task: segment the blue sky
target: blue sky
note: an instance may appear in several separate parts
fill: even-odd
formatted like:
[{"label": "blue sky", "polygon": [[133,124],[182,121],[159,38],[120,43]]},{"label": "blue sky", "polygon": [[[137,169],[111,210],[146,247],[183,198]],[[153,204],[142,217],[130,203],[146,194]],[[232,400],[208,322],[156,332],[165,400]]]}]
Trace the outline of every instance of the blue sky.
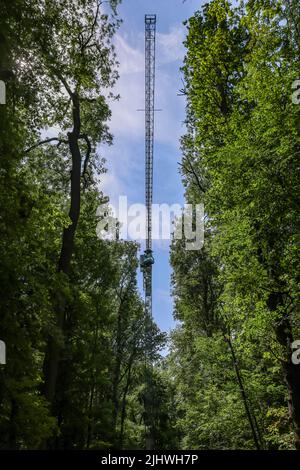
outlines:
[{"label": "blue sky", "polygon": [[[144,107],[144,15],[156,13],[157,17],[156,52],[156,82],[155,107],[163,110],[155,114],[154,175],[153,203],[184,204],[184,193],[178,169],[178,163],[181,159],[179,144],[180,136],[184,134],[185,102],[182,96],[177,95],[182,86],[182,76],[179,70],[184,58],[185,50],[182,43],[185,37],[185,27],[181,24],[206,2],[199,0],[129,0],[124,0],[117,10],[123,22],[115,38],[116,51],[120,65],[119,69],[120,77],[115,91],[121,95],[120,100],[111,104],[112,118],[110,126],[114,139],[114,146],[101,150],[107,161],[107,173],[102,177],[101,188],[105,194],[109,195],[112,204],[116,206],[119,195],[127,195],[129,204],[144,203],[145,168],[144,143],[144,113],[136,111]],[[170,293],[170,283],[171,269],[169,263],[169,241],[153,241],[153,247],[155,262],[153,269],[153,317],[161,329],[168,332],[174,325],[172,314],[172,299]],[[139,273],[139,285],[141,289],[141,276]]]}]

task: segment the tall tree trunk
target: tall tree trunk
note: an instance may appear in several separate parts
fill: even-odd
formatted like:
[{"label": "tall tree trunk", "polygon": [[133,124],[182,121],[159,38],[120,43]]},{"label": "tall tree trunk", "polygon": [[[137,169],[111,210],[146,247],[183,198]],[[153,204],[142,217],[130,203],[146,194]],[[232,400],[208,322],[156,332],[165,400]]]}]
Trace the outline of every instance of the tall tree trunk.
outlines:
[{"label": "tall tree trunk", "polygon": [[[274,329],[278,343],[282,346],[284,357],[282,361],[282,368],[283,378],[287,387],[288,399],[288,408],[290,417],[295,435],[295,447],[300,451],[300,366],[292,363],[292,356],[291,345],[293,342],[293,335],[288,312],[285,308],[284,293],[286,287],[281,279],[280,264],[280,260],[279,256],[273,260],[272,264],[268,264],[263,255],[262,248],[259,248],[258,260],[268,272],[270,280],[276,288],[268,294],[267,305],[270,312],[278,312],[281,308],[281,315],[278,319]],[[280,252],[276,245],[276,241],[281,238],[276,232],[269,234],[268,245],[269,252],[273,251]]]},{"label": "tall tree trunk", "polygon": [[89,449],[91,443],[92,435],[92,425],[91,420],[92,416],[92,412],[94,397],[94,392],[95,388],[94,385],[93,385],[90,392],[90,397],[88,411],[89,409],[89,420],[87,430],[87,436],[86,445],[86,449]]},{"label": "tall tree trunk", "polygon": [[[70,205],[69,216],[71,223],[68,227],[63,230],[61,251],[58,266],[58,272],[62,272],[68,276],[70,269],[71,259],[74,247],[74,240],[80,213],[81,185],[81,154],[79,146],[80,131],[81,127],[80,118],[80,103],[78,93],[74,92],[71,96],[73,107],[73,130],[68,135],[69,148],[72,158]],[[56,383],[58,374],[58,370],[62,345],[56,334],[49,336],[44,366],[44,374],[45,378],[44,391],[45,396],[53,407],[53,405],[56,389]],[[56,303],[56,326],[63,336],[66,299],[61,293],[57,293],[55,301]]]},{"label": "tall tree trunk", "polygon": [[[300,450],[300,366],[292,363],[292,356],[291,345],[293,342],[293,338],[292,331],[289,319],[286,313],[284,313],[281,319],[278,323],[275,329],[276,336],[279,343],[284,348],[285,358],[282,362],[282,366],[283,376],[286,384],[288,395],[288,408],[291,421],[293,425],[295,436],[295,445],[298,450]],[[283,300],[283,296],[281,292],[273,292],[269,294],[268,303],[268,307],[271,311],[275,311],[284,304]]]},{"label": "tall tree trunk", "polygon": [[112,396],[113,406],[114,404],[113,413],[113,430],[116,432],[117,423],[119,411],[119,394],[118,392],[120,376],[122,359],[122,298],[121,303],[119,307],[118,314],[117,322],[116,343],[116,360],[114,370],[113,379]]},{"label": "tall tree trunk", "polygon": [[17,431],[16,420],[18,412],[18,405],[15,399],[11,399],[11,409],[9,425],[8,445],[8,449],[11,450],[16,450],[17,448]]},{"label": "tall tree trunk", "polygon": [[125,419],[126,415],[126,401],[129,388],[129,387],[131,383],[131,371],[133,360],[133,354],[130,360],[126,383],[123,393],[122,401],[121,416],[120,436],[119,437],[119,449],[123,449],[124,428]]},{"label": "tall tree trunk", "polygon": [[246,413],[251,429],[253,437],[254,442],[257,449],[258,450],[262,449],[261,448],[261,444],[259,441],[259,433],[257,433],[257,430],[255,425],[255,421],[252,416],[248,401],[247,395],[245,389],[242,377],[239,369],[237,360],[233,346],[230,338],[228,335],[227,341],[229,345],[231,353],[236,374],[237,379],[239,384],[240,390]]},{"label": "tall tree trunk", "polygon": [[[89,449],[92,440],[93,434],[92,414],[94,403],[94,399],[96,392],[96,388],[94,372],[92,372],[91,379],[91,387],[89,400],[88,409],[88,418],[89,418],[87,430],[86,447],[86,449]],[[95,336],[93,351],[93,359],[95,356],[97,347],[98,337],[98,328],[96,325]],[[98,314],[98,303],[96,307],[97,312]]]}]

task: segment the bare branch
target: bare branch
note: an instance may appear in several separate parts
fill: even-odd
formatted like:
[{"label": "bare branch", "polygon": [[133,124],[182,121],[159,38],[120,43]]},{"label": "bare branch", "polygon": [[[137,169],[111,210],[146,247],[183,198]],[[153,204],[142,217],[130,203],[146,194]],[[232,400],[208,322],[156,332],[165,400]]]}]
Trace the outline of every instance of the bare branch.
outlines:
[{"label": "bare branch", "polygon": [[203,185],[200,180],[200,179],[193,166],[191,162],[186,155],[185,158],[189,165],[190,169],[186,168],[187,167],[183,164],[179,162],[178,163],[186,172],[193,175],[196,181],[198,188],[199,186],[200,191],[204,193],[205,191],[205,189]]},{"label": "bare branch", "polygon": [[63,143],[69,143],[66,140],[60,139],[56,137],[52,137],[54,138],[51,138],[41,141],[37,143],[25,150],[25,153],[27,153],[36,148],[46,143],[49,143],[53,141],[57,141],[58,142],[57,147]]},{"label": "bare branch", "polygon": [[71,99],[72,101],[74,97],[74,93],[69,85],[67,81],[63,76],[60,71],[53,66],[48,67],[51,69],[53,73],[61,82],[64,86]]},{"label": "bare branch", "polygon": [[100,9],[101,2],[99,3],[98,3],[94,19],[91,29],[91,33],[90,34],[86,41],[81,45],[81,51],[84,52],[84,50],[88,45],[94,34],[95,26],[96,26],[99,13],[99,9]]}]

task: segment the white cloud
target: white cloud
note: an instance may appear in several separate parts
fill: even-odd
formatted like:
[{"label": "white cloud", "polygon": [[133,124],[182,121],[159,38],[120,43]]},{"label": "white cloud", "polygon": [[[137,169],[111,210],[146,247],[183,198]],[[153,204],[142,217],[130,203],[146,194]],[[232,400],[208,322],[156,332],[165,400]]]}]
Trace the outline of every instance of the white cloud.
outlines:
[{"label": "white cloud", "polygon": [[[155,138],[156,142],[166,143],[178,148],[178,141],[183,132],[182,123],[184,112],[184,98],[176,96],[182,85],[180,78],[179,69],[184,57],[184,48],[182,44],[185,33],[184,26],[175,24],[167,33],[157,33],[156,54],[156,87],[155,102],[156,108],[162,108],[163,112],[155,115]],[[125,136],[130,139],[144,138],[144,113],[136,110],[144,108],[144,35],[140,32],[134,35],[123,32],[116,35],[115,40],[116,51],[120,65],[119,70],[120,77],[115,90],[121,97],[119,101],[111,104],[112,113],[111,130],[115,136]]]},{"label": "white cloud", "polygon": [[177,61],[182,61],[184,57],[185,49],[183,43],[185,36],[185,27],[181,24],[173,25],[168,33],[157,33],[157,40],[156,38],[157,49],[158,65],[172,62]]},{"label": "white cloud", "polygon": [[[140,72],[144,73],[144,67],[145,63],[144,54],[144,33],[139,32],[138,34],[118,33],[115,36],[114,42],[118,58],[120,65],[119,70],[121,77],[127,74]],[[185,36],[185,27],[181,24],[173,25],[168,33],[156,32],[156,59],[158,67],[176,61],[183,61],[185,50],[183,43]]]},{"label": "white cloud", "polygon": [[104,195],[109,195],[110,199],[110,203],[116,207],[117,207],[118,203],[118,196],[124,194],[125,190],[121,180],[119,176],[114,169],[113,165],[112,167],[109,167],[109,171],[101,175],[100,180],[100,188]]},{"label": "white cloud", "polygon": [[[107,160],[107,166],[108,172],[102,176],[100,186],[104,193],[109,195],[112,203],[116,204],[119,195],[128,195],[128,203],[143,202],[144,198],[144,145],[145,123],[144,113],[136,110],[144,107],[144,33],[126,30],[116,35],[115,40],[116,50],[120,64],[119,72],[120,77],[115,90],[121,97],[119,101],[113,101],[110,105],[112,112],[110,127],[111,131],[114,136],[114,142],[112,146],[101,150]],[[155,169],[161,165],[161,144],[165,145],[163,152],[164,161],[170,161],[170,164],[176,166],[179,159],[179,139],[184,131],[182,125],[185,102],[183,97],[178,97],[177,93],[181,85],[179,70],[184,54],[182,43],[184,36],[184,27],[175,24],[167,33],[157,33],[156,80],[155,107],[161,108],[163,112],[155,113]],[[159,240],[154,242],[155,248],[165,251],[169,250],[169,240]],[[170,185],[170,177],[166,185]],[[178,183],[176,179],[174,186]]]},{"label": "white cloud", "polygon": [[[119,73],[122,78],[125,74],[129,74],[144,71],[144,55],[141,49],[130,46],[130,39],[127,34],[123,35],[119,34],[116,34],[114,42],[120,66],[119,67]],[[143,39],[139,33],[135,39],[138,45]]]}]

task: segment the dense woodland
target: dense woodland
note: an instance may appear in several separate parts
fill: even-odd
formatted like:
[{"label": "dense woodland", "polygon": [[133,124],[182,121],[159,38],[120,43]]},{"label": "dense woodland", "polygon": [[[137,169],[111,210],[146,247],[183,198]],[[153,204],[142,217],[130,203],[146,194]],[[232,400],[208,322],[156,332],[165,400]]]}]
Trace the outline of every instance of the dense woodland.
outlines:
[{"label": "dense woodland", "polygon": [[[1,236],[0,241],[0,337],[7,345],[7,363],[0,366],[0,449],[144,449],[147,432],[151,425],[156,449],[300,449],[300,366],[291,361],[291,344],[300,337],[300,191],[299,166],[300,144],[300,107],[292,99],[294,81],[300,79],[300,7],[297,0],[249,0],[234,7],[227,0],[212,0],[187,20],[186,55],[182,70],[185,84],[180,92],[186,99],[186,133],[181,139],[182,157],[180,168],[187,203],[205,205],[205,244],[200,251],[185,250],[185,240],[172,240],[170,256],[176,327],[169,338],[154,322],[145,322],[144,302],[137,286],[139,244],[132,241],[102,241],[97,236],[97,207],[108,198],[101,190],[101,175],[106,171],[105,150],[114,140],[109,131],[110,107],[118,74],[118,61],[112,42],[120,22],[117,11],[119,1],[79,0],[0,0],[0,79],[6,81],[7,101],[0,109]],[[151,424],[145,412],[145,403],[151,401]],[[146,375],[145,353],[152,364]]]}]

